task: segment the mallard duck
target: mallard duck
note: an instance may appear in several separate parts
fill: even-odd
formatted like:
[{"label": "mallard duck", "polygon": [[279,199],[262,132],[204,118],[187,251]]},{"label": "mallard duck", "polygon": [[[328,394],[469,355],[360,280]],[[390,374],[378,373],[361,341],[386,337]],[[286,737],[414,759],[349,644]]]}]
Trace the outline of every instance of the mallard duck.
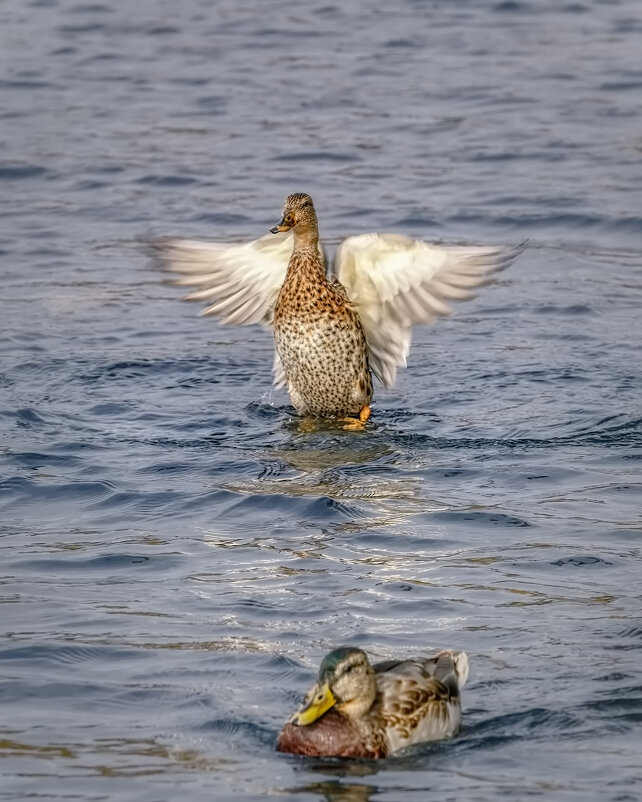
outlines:
[{"label": "mallard duck", "polygon": [[369,417],[372,394],[372,373],[387,387],[394,384],[398,367],[406,365],[414,324],[430,322],[452,311],[445,300],[472,298],[472,290],[509,265],[522,248],[435,245],[396,234],[362,234],[344,239],[337,249],[331,278],[326,276],[326,261],[319,240],[317,217],[310,195],[299,193],[287,197],[280,222],[266,235],[245,245],[170,239],[157,243],[157,250],[166,267],[180,274],[177,284],[196,287],[186,298],[210,303],[200,314],[219,316],[223,323],[241,325],[262,323],[273,329],[275,342],[274,379],[276,387],[287,385],[293,406],[300,415],[316,418],[348,418],[363,422]]},{"label": "mallard duck", "polygon": [[322,660],[317,681],[306,696],[302,705],[284,726],[278,735],[277,750],[301,755],[376,758],[386,757],[412,744],[449,738],[459,731],[461,720],[461,705],[460,692],[468,676],[468,661],[465,652],[442,651],[429,658],[382,662],[371,665],[366,654],[360,648],[342,647],[331,652]]}]

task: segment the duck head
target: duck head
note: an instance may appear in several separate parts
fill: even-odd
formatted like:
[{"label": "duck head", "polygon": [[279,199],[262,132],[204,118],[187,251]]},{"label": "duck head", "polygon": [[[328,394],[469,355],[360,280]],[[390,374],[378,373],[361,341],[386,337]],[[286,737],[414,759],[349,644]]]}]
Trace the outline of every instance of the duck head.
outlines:
[{"label": "duck head", "polygon": [[365,653],[359,649],[351,647],[343,647],[333,651],[326,656],[321,664],[317,681],[305,698],[301,708],[290,718],[290,723],[300,726],[310,725],[333,707],[349,719],[360,718],[370,709],[377,695],[377,685],[374,672]]},{"label": "duck head", "polygon": [[291,230],[296,234],[304,234],[309,231],[317,231],[317,217],[311,197],[304,193],[296,193],[288,196],[285,202],[281,220],[278,225],[270,228],[270,232],[274,234]]}]

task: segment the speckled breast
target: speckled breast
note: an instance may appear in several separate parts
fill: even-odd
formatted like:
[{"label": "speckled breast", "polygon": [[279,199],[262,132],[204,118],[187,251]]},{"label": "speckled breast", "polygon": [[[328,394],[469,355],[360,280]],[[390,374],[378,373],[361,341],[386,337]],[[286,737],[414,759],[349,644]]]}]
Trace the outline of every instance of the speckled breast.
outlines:
[{"label": "speckled breast", "polygon": [[370,402],[372,391],[365,336],[357,314],[333,287],[327,286],[317,293],[311,294],[308,286],[303,293],[285,284],[275,310],[275,344],[284,369],[292,402],[299,413],[322,417],[329,417],[358,414],[362,407]]}]

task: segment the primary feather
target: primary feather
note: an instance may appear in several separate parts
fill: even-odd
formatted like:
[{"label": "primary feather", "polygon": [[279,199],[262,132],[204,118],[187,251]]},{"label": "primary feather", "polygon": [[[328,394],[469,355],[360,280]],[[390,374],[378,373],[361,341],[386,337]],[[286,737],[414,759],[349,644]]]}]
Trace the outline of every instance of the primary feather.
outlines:
[{"label": "primary feather", "polygon": [[475,296],[472,290],[488,282],[492,275],[508,266],[521,250],[487,246],[436,245],[394,234],[372,234],[349,237],[341,243],[336,254],[334,269],[339,281],[344,285],[351,300],[357,306],[369,346],[371,369],[386,387],[395,383],[397,369],[405,366],[411,343],[413,325],[431,323],[439,317],[452,313],[447,300],[466,300]]}]

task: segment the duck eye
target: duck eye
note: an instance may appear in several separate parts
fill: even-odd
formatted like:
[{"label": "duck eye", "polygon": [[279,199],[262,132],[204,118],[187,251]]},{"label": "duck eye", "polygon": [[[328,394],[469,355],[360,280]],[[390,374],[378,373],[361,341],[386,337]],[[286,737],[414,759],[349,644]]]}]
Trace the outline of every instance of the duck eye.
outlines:
[{"label": "duck eye", "polygon": [[348,673],[352,671],[353,667],[352,665],[348,665],[346,668],[344,673]]},{"label": "duck eye", "polygon": [[301,208],[307,208],[311,206],[310,202],[306,201],[301,206]]}]

